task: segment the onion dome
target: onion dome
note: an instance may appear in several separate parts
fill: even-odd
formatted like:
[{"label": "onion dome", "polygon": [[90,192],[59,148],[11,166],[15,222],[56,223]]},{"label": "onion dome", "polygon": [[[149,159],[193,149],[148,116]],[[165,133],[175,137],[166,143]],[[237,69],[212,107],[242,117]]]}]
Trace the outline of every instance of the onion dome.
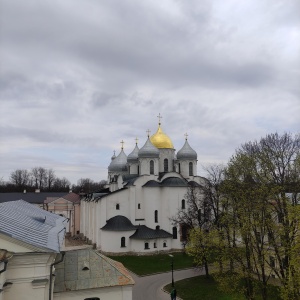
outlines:
[{"label": "onion dome", "polygon": [[139,158],[158,158],[159,156],[159,150],[153,145],[148,136],[148,138],[144,146],[139,150],[138,155]]},{"label": "onion dome", "polygon": [[177,159],[182,160],[195,160],[197,159],[197,155],[196,151],[192,149],[187,140],[187,138],[184,145],[177,153]]},{"label": "onion dome", "polygon": [[112,157],[111,156],[111,160],[114,160],[116,158],[115,151],[114,152],[114,153]]},{"label": "onion dome", "polygon": [[112,160],[108,168],[109,171],[114,172],[122,172],[127,171],[127,157],[122,148],[120,153],[117,157]]},{"label": "onion dome", "polygon": [[173,144],[171,140],[162,130],[159,122],[159,126],[157,132],[150,137],[150,139],[153,145],[158,148],[162,149],[166,148],[168,149],[172,149],[174,148]]},{"label": "onion dome", "polygon": [[138,159],[139,149],[137,145],[137,143],[133,151],[129,154],[127,158],[127,162],[137,162]]}]

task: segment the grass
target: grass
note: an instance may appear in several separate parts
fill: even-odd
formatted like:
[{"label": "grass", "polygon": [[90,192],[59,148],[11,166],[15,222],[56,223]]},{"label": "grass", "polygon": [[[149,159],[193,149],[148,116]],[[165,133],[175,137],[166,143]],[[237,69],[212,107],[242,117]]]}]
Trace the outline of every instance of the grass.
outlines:
[{"label": "grass", "polygon": [[[166,272],[171,271],[171,264],[172,258],[167,254],[156,254],[158,255],[144,256],[133,256],[128,255],[124,256],[109,256],[114,260],[121,262],[126,268],[138,275],[146,275],[155,273]],[[179,269],[189,268],[193,267],[193,258],[185,254],[181,253],[172,253],[173,257],[173,264],[174,270]]]},{"label": "grass", "polygon": [[[226,294],[218,289],[217,283],[215,281],[212,277],[207,278],[204,276],[199,276],[190,278],[175,282],[175,286],[177,291],[177,295],[181,298],[185,300],[200,300],[198,299],[205,300],[245,300],[245,297],[243,295],[235,294]],[[280,300],[278,288],[273,286],[269,286],[269,299],[276,300]],[[165,286],[165,290],[169,292],[173,289],[170,283],[169,285]],[[254,299],[259,300],[262,298],[259,296]]]}]

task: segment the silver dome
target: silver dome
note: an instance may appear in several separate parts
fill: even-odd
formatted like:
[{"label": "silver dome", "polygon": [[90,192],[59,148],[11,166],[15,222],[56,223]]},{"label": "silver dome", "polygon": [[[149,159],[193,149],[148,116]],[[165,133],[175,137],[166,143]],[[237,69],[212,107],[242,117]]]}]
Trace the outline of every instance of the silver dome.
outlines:
[{"label": "silver dome", "polygon": [[138,155],[139,157],[144,158],[158,158],[159,156],[159,150],[153,145],[148,136],[148,138],[144,146],[139,150]]},{"label": "silver dome", "polygon": [[109,171],[114,172],[122,172],[127,171],[127,157],[123,150],[123,148],[120,153],[116,158],[112,160],[108,168]]},{"label": "silver dome", "polygon": [[128,155],[127,160],[129,162],[137,162],[138,159],[139,149],[137,145],[137,143],[133,151]]},{"label": "silver dome", "polygon": [[186,140],[184,145],[177,153],[177,159],[180,160],[195,160],[197,159],[197,155],[196,151],[192,149],[187,140]]}]

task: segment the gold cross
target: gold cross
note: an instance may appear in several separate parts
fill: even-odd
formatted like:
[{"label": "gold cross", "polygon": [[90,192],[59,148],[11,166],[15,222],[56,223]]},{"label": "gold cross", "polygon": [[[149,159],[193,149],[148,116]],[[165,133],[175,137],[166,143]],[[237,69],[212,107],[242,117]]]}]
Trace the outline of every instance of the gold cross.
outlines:
[{"label": "gold cross", "polygon": [[145,132],[147,132],[147,136],[149,137],[151,132],[149,129]]},{"label": "gold cross", "polygon": [[185,140],[187,140],[188,136],[188,134],[186,133],[183,135],[185,136]]},{"label": "gold cross", "polygon": [[159,125],[161,125],[161,121],[162,117],[160,114],[160,112],[158,116],[157,116],[159,119]]},{"label": "gold cross", "polygon": [[136,146],[138,143],[138,138],[136,136],[135,142],[136,140]]},{"label": "gold cross", "polygon": [[124,144],[125,142],[123,140],[120,142],[122,145],[121,149],[123,150]]}]

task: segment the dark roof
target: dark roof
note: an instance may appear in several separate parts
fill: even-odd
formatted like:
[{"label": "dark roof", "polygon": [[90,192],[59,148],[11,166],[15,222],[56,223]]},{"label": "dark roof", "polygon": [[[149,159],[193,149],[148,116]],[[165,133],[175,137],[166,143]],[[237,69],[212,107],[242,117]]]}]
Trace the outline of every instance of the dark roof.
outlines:
[{"label": "dark roof", "polygon": [[149,180],[145,185],[144,183],[143,187],[160,187],[160,183],[154,180]]},{"label": "dark roof", "polygon": [[62,198],[68,201],[75,203],[80,203],[80,196],[77,194],[72,192],[70,193],[63,195],[65,196],[59,197],[47,197],[47,199],[43,202],[46,203],[50,203],[58,199]]},{"label": "dark roof", "polygon": [[137,178],[138,180],[139,175],[133,174],[129,175],[127,175],[123,176],[123,181],[126,182],[126,186],[132,186],[136,180]]},{"label": "dark roof", "polygon": [[135,230],[136,228],[127,217],[119,215],[109,219],[106,224],[106,225],[101,228],[102,230],[115,231],[128,231]]},{"label": "dark roof", "polygon": [[176,187],[187,187],[188,185],[188,183],[183,179],[176,177],[169,177],[165,179],[161,182],[161,186]]},{"label": "dark roof", "polygon": [[198,183],[194,181],[189,181],[188,184],[189,186],[194,187],[200,187],[202,186]]},{"label": "dark roof", "polygon": [[20,200],[23,200],[29,203],[39,204],[43,204],[43,203],[47,198],[48,197],[54,197],[59,198],[65,196],[66,196],[67,192],[41,192],[37,193],[31,192],[23,193],[19,192],[17,193],[0,193],[0,203],[5,202]]},{"label": "dark roof", "polygon": [[144,225],[139,225],[136,231],[133,235],[130,236],[131,239],[143,239],[141,240],[150,239],[165,238],[169,238],[173,235],[164,230],[160,229],[152,229]]}]

